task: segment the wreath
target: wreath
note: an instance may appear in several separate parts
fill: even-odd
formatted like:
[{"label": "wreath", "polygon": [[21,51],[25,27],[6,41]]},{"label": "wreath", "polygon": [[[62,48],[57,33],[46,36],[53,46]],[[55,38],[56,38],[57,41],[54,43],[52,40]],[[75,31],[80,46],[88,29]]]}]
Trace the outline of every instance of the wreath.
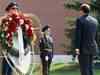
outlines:
[{"label": "wreath", "polygon": [[[19,56],[19,52],[14,48],[13,49],[13,44],[12,39],[13,41],[13,36],[17,36],[17,32],[15,31],[17,31],[17,27],[20,26],[21,26],[23,34],[24,43],[27,44],[30,44],[31,43],[31,39],[33,35],[33,34],[32,30],[33,32],[32,21],[31,20],[22,15],[16,15],[14,14],[10,16],[5,17],[7,18],[2,19],[2,21],[0,27],[0,41],[1,45],[4,50],[8,50],[6,51],[8,52],[12,55],[18,57]],[[26,44],[25,46],[24,48],[26,48]]]}]

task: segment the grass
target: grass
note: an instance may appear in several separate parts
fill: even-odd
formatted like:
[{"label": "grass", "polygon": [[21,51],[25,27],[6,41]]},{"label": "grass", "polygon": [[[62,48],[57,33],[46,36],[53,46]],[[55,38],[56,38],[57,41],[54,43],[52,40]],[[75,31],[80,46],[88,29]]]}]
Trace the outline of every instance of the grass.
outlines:
[{"label": "grass", "polygon": [[[80,75],[80,73],[79,69],[70,70],[66,70],[66,68],[61,68],[61,69],[54,71],[51,72],[51,75]],[[100,75],[100,69],[96,69],[95,71],[95,75]]]},{"label": "grass", "polygon": [[[55,64],[57,65],[53,65],[51,68],[51,75],[80,75],[79,66],[72,65],[68,65],[67,63],[67,65],[61,64]],[[94,70],[95,74],[96,75],[100,75],[100,69],[96,69]]]},{"label": "grass", "polygon": [[[70,64],[57,63],[57,64],[53,64],[53,65],[51,65],[51,70],[50,70],[50,74],[49,75],[80,75],[80,71],[79,71],[79,65],[75,63],[70,63]],[[34,66],[34,64],[33,65],[35,69],[33,70],[32,75],[41,75],[42,74],[42,71],[41,71],[41,65],[40,64],[37,64]],[[100,75],[100,68],[98,69],[93,70],[95,71],[95,75]],[[36,66],[36,67],[35,67]],[[15,75],[15,74],[14,74]],[[28,75],[29,75],[29,74]]]},{"label": "grass", "polygon": [[51,72],[51,75],[79,75],[79,71],[77,70],[67,70],[63,68],[59,69],[61,70],[58,70]]}]

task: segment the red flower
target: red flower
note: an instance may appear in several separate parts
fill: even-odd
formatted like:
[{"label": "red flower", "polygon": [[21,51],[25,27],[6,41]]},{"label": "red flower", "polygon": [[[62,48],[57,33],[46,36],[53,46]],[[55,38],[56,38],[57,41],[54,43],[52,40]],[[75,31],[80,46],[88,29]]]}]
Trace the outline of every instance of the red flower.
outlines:
[{"label": "red flower", "polygon": [[[17,29],[18,24],[19,25],[23,25],[25,28],[25,31],[28,37],[31,38],[33,36],[33,32],[32,21],[28,18],[22,16],[18,16],[14,14],[15,15],[9,16],[6,18],[8,19],[3,21],[7,24],[8,29],[7,27],[6,33],[7,31],[6,36],[9,46],[12,46],[12,36],[13,34],[11,33],[15,33]],[[26,26],[24,26],[24,25],[25,25]]]},{"label": "red flower", "polygon": [[28,31],[27,29],[27,34],[29,38],[33,36],[33,32],[32,27],[29,27]]}]

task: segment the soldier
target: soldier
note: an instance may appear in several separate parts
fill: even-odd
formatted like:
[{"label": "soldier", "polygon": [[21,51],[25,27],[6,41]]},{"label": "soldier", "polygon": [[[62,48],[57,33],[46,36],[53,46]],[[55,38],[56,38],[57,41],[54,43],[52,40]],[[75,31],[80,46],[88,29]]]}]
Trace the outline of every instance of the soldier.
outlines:
[{"label": "soldier", "polygon": [[51,29],[49,25],[47,25],[43,27],[42,32],[42,37],[40,41],[40,55],[42,63],[42,69],[43,75],[49,75],[50,66],[52,61],[53,55],[53,39],[51,35]]}]

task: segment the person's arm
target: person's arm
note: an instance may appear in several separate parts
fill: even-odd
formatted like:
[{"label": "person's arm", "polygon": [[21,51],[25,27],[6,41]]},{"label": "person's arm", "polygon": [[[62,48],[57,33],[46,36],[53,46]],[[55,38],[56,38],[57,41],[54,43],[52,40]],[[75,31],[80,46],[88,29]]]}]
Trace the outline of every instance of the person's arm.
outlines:
[{"label": "person's arm", "polygon": [[77,19],[76,22],[76,27],[75,40],[75,48],[76,54],[79,54],[80,53],[80,49],[81,39],[81,23],[79,19]]},{"label": "person's arm", "polygon": [[54,41],[52,36],[52,55],[54,55]]}]

